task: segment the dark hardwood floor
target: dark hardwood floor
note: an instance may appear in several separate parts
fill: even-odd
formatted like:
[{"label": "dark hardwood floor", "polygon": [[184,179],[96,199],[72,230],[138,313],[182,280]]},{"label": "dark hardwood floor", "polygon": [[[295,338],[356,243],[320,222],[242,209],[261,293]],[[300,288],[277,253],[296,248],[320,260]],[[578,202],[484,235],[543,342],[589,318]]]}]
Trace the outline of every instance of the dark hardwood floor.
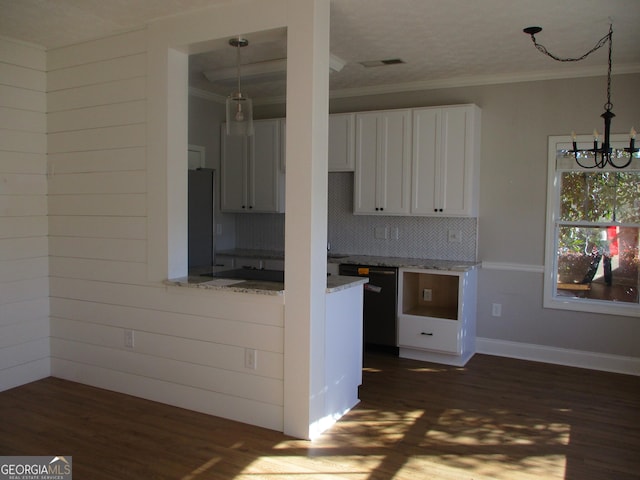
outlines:
[{"label": "dark hardwood floor", "polygon": [[49,378],[0,393],[0,455],[72,455],[74,480],[177,479],[181,480],[228,479],[339,479],[527,480],[531,479],[606,480],[640,479],[640,378],[482,355],[477,355],[463,368],[417,362],[381,354],[367,354],[360,404],[329,431],[314,442],[296,440],[276,432],[65,381]]}]

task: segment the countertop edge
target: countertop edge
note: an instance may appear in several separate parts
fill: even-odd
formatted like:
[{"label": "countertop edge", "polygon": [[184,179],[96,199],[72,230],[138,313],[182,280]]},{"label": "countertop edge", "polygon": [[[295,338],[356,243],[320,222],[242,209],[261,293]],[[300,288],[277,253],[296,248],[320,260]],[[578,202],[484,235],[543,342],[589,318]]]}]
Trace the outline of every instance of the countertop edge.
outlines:
[{"label": "countertop edge", "polygon": [[[360,286],[365,284],[369,282],[369,278],[365,277],[339,276],[329,276],[328,279],[328,285],[326,289],[326,293],[333,293],[344,290]],[[331,285],[331,283],[336,283],[335,285]],[[332,279],[338,279],[340,280],[331,280]]]},{"label": "countertop edge", "polygon": [[[214,290],[230,292],[245,293],[276,296],[283,296],[285,292],[283,284],[278,282],[246,281],[242,281],[232,285],[216,285],[211,283],[213,280],[197,276],[189,276],[171,279],[167,279],[163,283],[168,286],[187,288],[193,288],[205,290]],[[364,277],[357,277],[334,275],[327,276],[327,285],[325,293],[329,294],[363,285],[368,282],[368,278]]]},{"label": "countertop edge", "polygon": [[[274,296],[284,296],[284,288],[273,288],[273,285],[261,285],[274,282],[253,282],[245,281],[232,285],[216,285],[209,283],[212,280],[190,277],[182,277],[178,278],[165,280],[163,284],[170,286],[188,288],[195,288],[203,290],[213,290],[230,292],[256,294]],[[255,284],[260,283],[259,286]]]}]

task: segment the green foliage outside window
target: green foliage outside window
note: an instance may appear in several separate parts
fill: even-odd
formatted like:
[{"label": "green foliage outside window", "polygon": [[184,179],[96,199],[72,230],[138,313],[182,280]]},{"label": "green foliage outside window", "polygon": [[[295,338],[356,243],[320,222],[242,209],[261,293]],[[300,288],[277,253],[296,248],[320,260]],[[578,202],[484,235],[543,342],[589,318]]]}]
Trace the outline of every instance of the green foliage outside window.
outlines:
[{"label": "green foliage outside window", "polygon": [[[615,283],[631,285],[637,290],[640,261],[638,251],[640,224],[640,172],[634,171],[571,170],[560,173],[560,215],[558,220],[557,269],[559,283],[573,283],[582,284],[591,283],[597,271],[603,278],[599,279],[610,286],[615,278]],[[605,268],[602,275],[601,259]]]}]

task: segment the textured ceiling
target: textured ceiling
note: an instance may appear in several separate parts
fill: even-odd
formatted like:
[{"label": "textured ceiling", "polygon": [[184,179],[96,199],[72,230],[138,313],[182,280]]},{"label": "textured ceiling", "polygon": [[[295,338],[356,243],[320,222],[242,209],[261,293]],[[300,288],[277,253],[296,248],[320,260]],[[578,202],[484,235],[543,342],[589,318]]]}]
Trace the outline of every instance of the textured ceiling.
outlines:
[{"label": "textured ceiling", "polygon": [[[568,57],[582,55],[607,33],[610,21],[614,26],[614,73],[640,72],[640,0],[331,0],[331,52],[347,62],[342,71],[331,73],[330,86],[333,95],[347,95],[357,92],[378,92],[447,85],[458,85],[606,73],[607,49],[601,49],[582,62],[574,63],[556,62],[536,51],[522,28],[537,24],[544,29],[535,38],[555,54]],[[154,19],[204,8],[228,0],[0,0],[0,35],[54,48],[141,26]],[[204,79],[202,71],[234,66],[236,52],[229,46],[220,50],[192,56],[190,63],[190,83],[197,88],[224,95],[229,93],[230,83],[213,84]],[[286,57],[286,39],[283,33],[279,38],[258,39],[242,50],[242,63],[254,62]],[[257,98],[276,97],[284,94],[285,88],[282,79],[243,82],[243,91]],[[406,64],[366,69],[358,62],[401,57]]]}]

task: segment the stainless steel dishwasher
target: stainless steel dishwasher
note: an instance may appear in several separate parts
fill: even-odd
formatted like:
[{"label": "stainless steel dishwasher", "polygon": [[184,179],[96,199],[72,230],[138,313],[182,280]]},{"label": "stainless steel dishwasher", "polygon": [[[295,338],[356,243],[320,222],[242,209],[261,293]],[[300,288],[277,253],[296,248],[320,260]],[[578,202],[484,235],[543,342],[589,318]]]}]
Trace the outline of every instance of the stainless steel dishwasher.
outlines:
[{"label": "stainless steel dishwasher", "polygon": [[370,349],[382,350],[397,354],[397,287],[398,269],[394,267],[386,267],[363,265],[339,264],[339,275],[369,277],[369,283],[364,285],[363,326],[365,348]]}]

